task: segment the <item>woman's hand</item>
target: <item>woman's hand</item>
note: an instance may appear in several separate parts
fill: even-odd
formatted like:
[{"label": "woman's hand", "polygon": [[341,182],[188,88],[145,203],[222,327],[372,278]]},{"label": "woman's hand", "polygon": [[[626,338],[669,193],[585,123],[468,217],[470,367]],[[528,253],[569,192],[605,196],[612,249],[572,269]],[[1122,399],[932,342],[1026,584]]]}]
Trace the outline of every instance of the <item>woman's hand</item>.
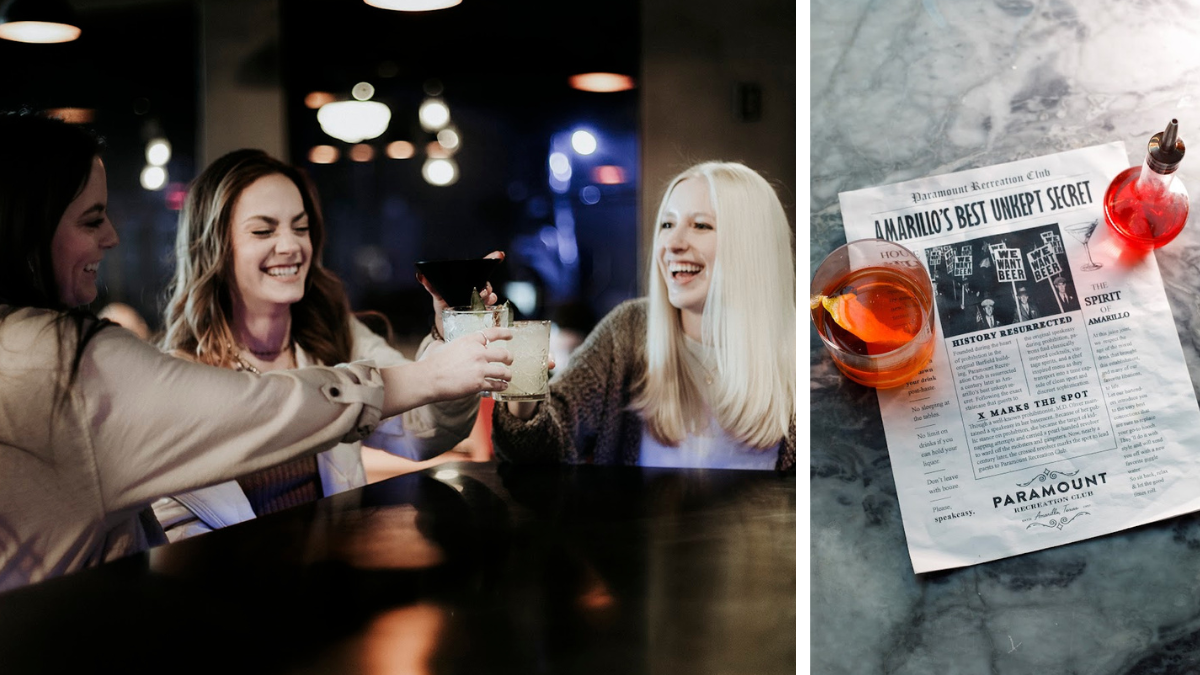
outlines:
[{"label": "woman's hand", "polygon": [[[424,275],[418,272],[416,276],[417,280],[425,288],[432,298],[436,335],[441,336],[445,335],[442,319],[442,311],[450,305],[435,291]],[[498,299],[489,281],[487,282],[484,290],[481,294],[481,298],[487,306],[494,305]],[[483,257],[486,258],[497,258],[501,260],[505,259],[505,252],[496,250]]]},{"label": "woman's hand", "polygon": [[503,345],[491,344],[499,340],[509,340],[512,336],[512,329],[493,327],[474,333],[465,335],[451,342],[436,342],[428,347],[419,362],[428,367],[434,389],[443,400],[456,398],[485,391],[502,391],[507,389],[511,374],[512,354]]},{"label": "woman's hand", "polygon": [[384,417],[392,416],[429,403],[460,398],[486,391],[505,391],[511,378],[512,355],[508,350],[491,343],[512,338],[512,329],[493,327],[473,334],[465,335],[449,343],[436,341],[426,349],[420,360],[380,369],[385,385]]}]

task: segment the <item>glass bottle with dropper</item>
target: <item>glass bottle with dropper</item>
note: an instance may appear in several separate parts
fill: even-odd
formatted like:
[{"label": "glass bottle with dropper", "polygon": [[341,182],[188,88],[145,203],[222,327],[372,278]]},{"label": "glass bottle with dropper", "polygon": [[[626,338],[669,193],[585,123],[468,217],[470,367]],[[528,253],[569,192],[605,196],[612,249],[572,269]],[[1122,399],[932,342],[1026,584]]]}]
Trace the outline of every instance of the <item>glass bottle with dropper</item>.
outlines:
[{"label": "glass bottle with dropper", "polygon": [[1186,188],[1175,174],[1185,153],[1184,141],[1178,137],[1178,120],[1172,119],[1164,131],[1154,135],[1148,143],[1145,159],[1141,166],[1130,167],[1116,176],[1107,188],[1104,198],[1104,211],[1106,222],[1124,245],[1141,250],[1151,250],[1165,245],[1178,235],[1186,223],[1189,210],[1189,200]]}]

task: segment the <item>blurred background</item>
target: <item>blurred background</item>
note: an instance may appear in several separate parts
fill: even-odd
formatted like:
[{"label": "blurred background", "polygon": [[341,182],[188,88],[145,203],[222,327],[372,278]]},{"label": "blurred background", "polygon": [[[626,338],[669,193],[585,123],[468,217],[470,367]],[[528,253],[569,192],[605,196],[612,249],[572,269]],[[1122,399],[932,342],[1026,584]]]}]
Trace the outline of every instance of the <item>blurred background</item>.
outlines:
[{"label": "blurred background", "polygon": [[[132,306],[157,331],[165,286],[172,272],[175,222],[189,182],[210,162],[230,150],[255,146],[305,169],[317,186],[330,232],[324,262],[345,281],[355,311],[377,310],[389,318],[402,345],[427,333],[433,315],[428,296],[415,279],[415,260],[480,256],[501,249],[509,256],[491,281],[500,296],[530,318],[570,317],[586,327],[621,301],[644,293],[651,226],[663,186],[675,173],[699,160],[716,159],[744,161],[775,183],[795,228],[797,16],[792,0],[595,0],[503,2],[472,0],[434,11],[396,11],[348,0],[7,0],[74,15],[82,34],[69,43],[35,44],[0,40],[0,108],[48,107],[105,135],[111,210],[122,241],[101,271],[102,291],[94,310],[116,300]],[[589,86],[572,78],[588,72],[614,75]]]}]

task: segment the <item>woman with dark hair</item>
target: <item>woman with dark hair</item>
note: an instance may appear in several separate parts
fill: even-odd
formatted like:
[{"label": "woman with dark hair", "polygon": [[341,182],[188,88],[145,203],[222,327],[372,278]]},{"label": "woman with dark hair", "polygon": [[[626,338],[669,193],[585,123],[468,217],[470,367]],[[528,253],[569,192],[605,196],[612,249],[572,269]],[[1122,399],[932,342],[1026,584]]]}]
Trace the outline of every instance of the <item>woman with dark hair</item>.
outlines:
[{"label": "woman with dark hair", "polygon": [[107,183],[98,140],[86,131],[34,113],[0,114],[0,590],[86,568],[145,548],[148,541],[137,514],[159,497],[225,481],[369,435],[380,420],[429,403],[507,387],[509,353],[485,342],[512,336],[508,329],[490,329],[477,338],[446,345],[422,361],[385,367],[360,362],[331,368],[318,366],[257,376],[176,359],[81,308],[95,299],[98,267],[119,238],[107,213]]},{"label": "woman with dark hair", "polygon": [[[298,169],[255,149],[241,149],[218,158],[194,180],[180,216],[176,247],[176,267],[164,320],[163,350],[207,364],[256,374],[314,364],[334,364],[370,359],[378,365],[405,363],[407,359],[350,312],[349,301],[338,278],[321,264],[327,229],[312,185]],[[342,443],[314,457],[310,455],[221,484],[159,500],[153,507],[171,542],[366,484],[360,442]],[[471,432],[479,406],[478,394],[425,405],[386,422],[367,444],[418,462],[451,449]],[[418,359],[442,347],[428,336],[418,350]],[[435,321],[440,321],[440,299],[433,297]]]}]

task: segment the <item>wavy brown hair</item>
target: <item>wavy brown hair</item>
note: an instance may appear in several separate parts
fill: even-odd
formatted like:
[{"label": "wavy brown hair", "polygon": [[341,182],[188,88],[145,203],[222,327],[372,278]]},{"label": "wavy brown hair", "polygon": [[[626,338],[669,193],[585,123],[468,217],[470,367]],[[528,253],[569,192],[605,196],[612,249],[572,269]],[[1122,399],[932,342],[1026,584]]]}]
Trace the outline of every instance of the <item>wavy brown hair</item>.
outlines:
[{"label": "wavy brown hair", "polygon": [[302,299],[291,305],[293,341],[324,364],[344,363],[350,359],[352,343],[349,304],[341,281],[321,263],[326,230],[311,180],[300,170],[257,149],[242,149],[226,154],[212,163],[192,182],[179,221],[175,248],[176,268],[168,289],[161,348],[211,365],[235,367],[236,343],[231,325],[233,276],[231,218],[234,206],[246,188],[264,176],[280,174],[292,181],[300,191],[308,221],[313,253]]}]

